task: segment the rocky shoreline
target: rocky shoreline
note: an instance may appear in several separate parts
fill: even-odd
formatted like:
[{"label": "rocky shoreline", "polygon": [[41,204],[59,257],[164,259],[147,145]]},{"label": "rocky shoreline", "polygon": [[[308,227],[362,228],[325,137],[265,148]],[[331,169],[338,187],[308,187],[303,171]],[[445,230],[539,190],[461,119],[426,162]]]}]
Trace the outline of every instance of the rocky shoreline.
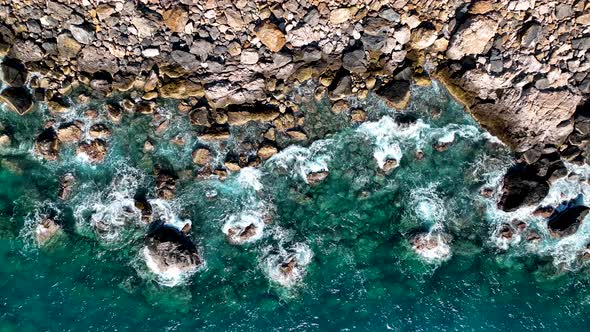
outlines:
[{"label": "rocky shoreline", "polygon": [[[45,104],[50,113],[64,113],[74,104],[123,92],[132,96],[107,110],[110,119],[116,122],[124,111],[153,115],[157,97],[179,100],[178,110],[188,114],[192,124],[203,131],[202,139],[222,140],[228,137],[228,128],[252,121],[271,124],[265,135],[266,143],[257,150],[264,160],[278,151],[272,139],[279,131],[295,142],[308,140],[296,103],[286,97],[293,87],[309,80],[319,81],[316,96],[328,95],[335,112],[347,109],[346,96],[366,98],[370,91],[383,98],[391,107],[403,109],[409,101],[411,84],[425,85],[432,77],[446,85],[454,96],[464,104],[479,123],[532,163],[543,154],[557,151],[568,161],[587,163],[589,124],[587,99],[590,94],[590,4],[584,1],[434,1],[426,0],[368,1],[302,0],[264,2],[242,1],[178,1],[152,0],[99,2],[93,1],[0,1],[0,49],[4,84],[0,99],[16,112],[23,114]],[[64,139],[80,137],[79,128],[61,128],[42,132],[41,154],[51,159],[55,157],[61,129]],[[91,142],[79,147],[93,161],[99,162],[105,152],[103,141],[108,129],[96,127]],[[195,150],[194,163],[205,164],[210,157],[206,150]],[[359,122],[367,117],[361,111],[351,112],[352,121]]]}]

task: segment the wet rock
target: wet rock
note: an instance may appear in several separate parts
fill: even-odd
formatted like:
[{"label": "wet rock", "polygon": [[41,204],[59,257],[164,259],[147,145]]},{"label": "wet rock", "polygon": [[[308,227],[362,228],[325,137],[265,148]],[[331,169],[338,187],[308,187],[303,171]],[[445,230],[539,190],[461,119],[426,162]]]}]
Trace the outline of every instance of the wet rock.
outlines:
[{"label": "wet rock", "polygon": [[157,169],[156,184],[156,194],[159,198],[167,200],[171,200],[175,197],[176,185],[177,176],[172,173],[171,171],[163,169]]},{"label": "wet rock", "polygon": [[192,159],[193,163],[201,166],[205,166],[211,162],[212,158],[211,151],[210,153],[209,149],[203,148],[199,148],[195,150],[194,150],[192,154]]},{"label": "wet rock", "polygon": [[279,52],[285,44],[286,40],[284,33],[274,24],[269,22],[265,22],[257,29],[256,34],[258,38],[267,48],[273,52]]},{"label": "wet rock", "polygon": [[546,180],[536,174],[536,169],[530,165],[519,164],[509,169],[503,180],[502,193],[498,206],[499,209],[510,212],[514,211],[523,206],[537,204],[549,193],[549,186]]},{"label": "wet rock", "polygon": [[480,194],[482,197],[487,198],[492,198],[494,193],[494,192],[493,188],[485,187],[481,189]]},{"label": "wet rock", "polygon": [[402,109],[406,108],[410,98],[410,82],[403,80],[393,80],[389,82],[381,85],[375,92],[375,94],[383,99],[389,107],[398,109]]},{"label": "wet rock", "polygon": [[5,57],[7,58],[3,59],[1,67],[2,71],[2,78],[5,83],[12,87],[21,87],[25,85],[27,78],[28,72],[24,65],[19,60]]},{"label": "wet rock", "polygon": [[90,127],[88,132],[89,136],[93,138],[106,139],[110,137],[112,133],[111,130],[106,124],[98,123],[99,124],[94,124]]},{"label": "wet rock", "polygon": [[551,206],[540,206],[536,208],[532,213],[533,216],[544,218],[549,218],[554,212],[554,208]]},{"label": "wet rock", "polygon": [[449,59],[457,60],[466,55],[480,54],[484,52],[489,42],[495,35],[499,25],[499,21],[496,19],[481,15],[477,15],[469,18],[463,23],[451,38],[446,54]]},{"label": "wet rock", "polygon": [[568,236],[575,233],[586,216],[590,210],[587,206],[576,205],[567,207],[562,211],[555,211],[548,221],[548,227],[550,232],[552,236],[557,237],[563,237]]},{"label": "wet rock", "polygon": [[387,159],[384,164],[382,168],[383,172],[387,174],[391,173],[393,170],[399,166],[399,162],[395,159]]},{"label": "wet rock", "polygon": [[57,136],[60,142],[65,143],[70,143],[77,142],[81,139],[82,135],[82,131],[79,126],[73,123],[64,124],[59,127],[57,131]]},{"label": "wet rock", "polygon": [[329,176],[329,172],[327,171],[319,171],[315,172],[312,172],[308,173],[306,177],[307,183],[313,186],[322,182]]},{"label": "wet rock", "polygon": [[351,122],[356,123],[361,123],[367,121],[367,115],[365,111],[361,109],[354,109],[356,110],[352,110],[350,116]]},{"label": "wet rock", "polygon": [[[196,247],[188,237],[176,228],[161,222],[155,221],[146,239],[143,253],[146,263],[151,270],[158,275],[167,276],[174,274],[179,274],[184,275],[194,273],[202,264],[202,260]],[[166,286],[174,286],[181,280],[175,279],[170,280],[162,280]]]},{"label": "wet rock", "polygon": [[57,134],[54,129],[50,127],[41,132],[41,133],[36,139],[34,147],[35,152],[47,160],[51,160],[53,161],[58,159],[59,155],[60,142],[58,138]]},{"label": "wet rock", "polygon": [[450,242],[450,236],[443,233],[419,233],[410,240],[412,248],[418,255],[428,262],[442,261],[447,259],[451,256],[451,252],[449,244]]},{"label": "wet rock", "polygon": [[24,115],[32,109],[33,103],[32,97],[28,90],[23,87],[9,87],[0,92],[0,102],[4,103],[13,111],[20,115]]},{"label": "wet rock", "polygon": [[443,142],[439,141],[434,144],[433,143],[433,148],[438,152],[443,152],[447,150],[451,146],[453,142],[449,142],[445,141]]},{"label": "wet rock", "polygon": [[35,229],[35,239],[38,246],[43,246],[49,243],[50,240],[60,232],[61,228],[52,218],[45,217],[38,223]]},{"label": "wet rock", "polygon": [[278,151],[276,147],[269,145],[263,145],[263,146],[259,148],[257,154],[260,158],[264,160],[268,159],[277,153],[278,153]]},{"label": "wet rock", "polygon": [[71,173],[66,173],[64,176],[60,177],[60,183],[58,193],[58,198],[62,200],[66,200],[70,197],[73,190],[73,187],[75,183],[75,178],[73,174]]},{"label": "wet rock", "polygon": [[204,107],[200,107],[191,111],[189,114],[189,119],[192,125],[201,126],[210,126],[210,123],[208,118],[209,114],[208,110]]},{"label": "wet rock", "polygon": [[87,160],[92,163],[99,163],[103,161],[106,156],[107,152],[107,145],[105,141],[100,139],[96,139],[80,143],[77,149],[77,155]]}]

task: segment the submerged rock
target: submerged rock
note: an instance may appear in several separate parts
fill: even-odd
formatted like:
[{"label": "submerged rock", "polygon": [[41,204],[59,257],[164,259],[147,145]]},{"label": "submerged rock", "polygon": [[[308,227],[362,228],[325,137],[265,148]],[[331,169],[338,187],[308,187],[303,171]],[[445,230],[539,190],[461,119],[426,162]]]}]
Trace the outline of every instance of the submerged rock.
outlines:
[{"label": "submerged rock", "polygon": [[291,287],[297,284],[305,275],[307,266],[311,263],[313,253],[307,245],[300,243],[298,243],[287,249],[279,248],[279,250],[275,252],[271,252],[263,261],[263,268],[271,280],[284,287]]},{"label": "submerged rock", "polygon": [[146,264],[153,273],[157,274],[162,284],[170,287],[175,286],[184,280],[183,279],[195,273],[202,264],[202,260],[195,245],[191,241],[189,237],[176,228],[158,221],[154,225],[146,238],[145,245],[142,251]]},{"label": "submerged rock", "polygon": [[167,170],[158,168],[156,171],[157,175],[156,180],[156,193],[158,197],[165,200],[169,200],[175,198],[176,185],[176,181],[177,177],[173,173],[172,171]]},{"label": "submerged rock", "polygon": [[432,233],[429,232],[425,233],[421,233],[413,237],[411,240],[412,249],[427,262],[434,262],[443,261],[447,259],[451,256],[451,252],[449,243],[450,241],[450,236],[443,233]]},{"label": "submerged rock", "polygon": [[328,171],[318,171],[316,172],[312,172],[308,173],[306,177],[307,181],[310,185],[315,185],[323,181],[328,177],[329,173]]},{"label": "submerged rock", "polygon": [[60,178],[60,183],[59,187],[58,196],[61,200],[67,200],[70,196],[75,182],[75,178],[73,174],[72,173],[68,173],[66,174]]},{"label": "submerged rock", "polygon": [[35,229],[35,239],[38,245],[42,246],[48,243],[57,233],[61,231],[61,227],[51,218],[47,217],[41,220],[38,224]]},{"label": "submerged rock", "polygon": [[223,233],[226,234],[228,240],[231,244],[240,245],[247,243],[256,241],[262,238],[265,224],[261,215],[254,213],[245,212],[238,215],[233,215],[228,218],[222,229]]},{"label": "submerged rock", "polygon": [[503,180],[502,193],[500,200],[497,205],[499,209],[509,212],[514,211],[523,206],[537,204],[549,193],[549,185],[545,179],[537,175],[535,168],[529,165],[519,164],[509,169]]}]

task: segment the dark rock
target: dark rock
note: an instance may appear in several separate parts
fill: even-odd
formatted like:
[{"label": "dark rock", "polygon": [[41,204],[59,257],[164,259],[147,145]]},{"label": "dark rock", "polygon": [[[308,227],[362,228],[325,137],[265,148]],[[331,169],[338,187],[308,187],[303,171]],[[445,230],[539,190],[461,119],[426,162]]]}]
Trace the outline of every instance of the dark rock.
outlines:
[{"label": "dark rock", "polygon": [[545,178],[538,176],[535,168],[529,165],[523,164],[518,164],[509,169],[503,180],[502,194],[498,204],[498,208],[504,211],[514,211],[524,205],[532,205],[537,204],[548,194],[549,186]]},{"label": "dark rock", "polygon": [[32,109],[33,103],[32,97],[28,90],[22,87],[10,87],[3,90],[0,94],[0,101],[6,103],[9,108],[18,114],[22,115],[28,112]]},{"label": "dark rock", "polygon": [[147,252],[160,271],[165,271],[169,269],[177,269],[183,272],[193,271],[202,264],[202,260],[199,255],[197,248],[192,242],[189,237],[174,227],[167,225],[160,221],[155,221],[146,239],[146,247]]},{"label": "dark rock", "polygon": [[362,73],[366,72],[367,68],[367,60],[365,59],[365,55],[364,51],[360,50],[356,50],[351,52],[350,52],[343,55],[343,62],[342,66],[346,69],[352,73]]},{"label": "dark rock", "polygon": [[2,70],[2,78],[9,86],[16,87],[22,87],[26,83],[28,72],[24,65],[19,60],[10,58],[4,58],[1,66]]},{"label": "dark rock", "polygon": [[107,145],[105,141],[100,139],[95,139],[91,141],[83,142],[79,145],[77,150],[77,154],[85,156],[91,163],[99,163],[103,161],[106,156],[107,152]]},{"label": "dark rock", "polygon": [[75,181],[75,177],[72,173],[68,173],[66,174],[60,178],[60,183],[59,187],[58,196],[61,200],[67,200],[71,195]]},{"label": "dark rock", "polygon": [[403,80],[394,80],[384,84],[383,84],[375,91],[376,95],[380,97],[392,108],[400,109],[404,109],[407,105],[409,101],[410,97],[410,82]]},{"label": "dark rock", "polygon": [[159,198],[167,200],[173,199],[175,197],[176,185],[177,176],[171,171],[157,167],[156,172],[157,176],[156,177],[156,194]]},{"label": "dark rock", "polygon": [[567,236],[575,233],[590,210],[588,207],[581,205],[575,205],[575,202],[570,201],[562,211],[556,210],[550,218],[547,224],[552,236],[559,237]]},{"label": "dark rock", "polygon": [[523,34],[521,38],[521,46],[525,48],[531,47],[536,45],[538,41],[542,31],[542,27],[539,23],[534,22],[527,27]]},{"label": "dark rock", "polygon": [[329,96],[332,100],[340,99],[351,94],[352,92],[352,81],[351,76],[345,75],[343,76],[336,77],[332,83],[328,88]]}]

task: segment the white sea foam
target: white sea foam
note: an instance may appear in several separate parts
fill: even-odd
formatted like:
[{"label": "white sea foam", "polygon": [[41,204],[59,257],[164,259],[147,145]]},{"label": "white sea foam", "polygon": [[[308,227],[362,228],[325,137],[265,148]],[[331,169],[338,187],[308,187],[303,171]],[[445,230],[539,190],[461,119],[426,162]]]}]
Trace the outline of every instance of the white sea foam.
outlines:
[{"label": "white sea foam", "polygon": [[439,263],[448,260],[451,256],[451,248],[449,242],[448,235],[434,230],[428,231],[430,232],[418,234],[412,241],[412,248],[422,259],[428,263]]},{"label": "white sea foam", "polygon": [[[590,221],[588,215],[582,223],[579,228],[574,234],[560,238],[553,238],[548,229],[546,219],[532,216],[532,212],[539,206],[551,206],[556,207],[561,203],[575,198],[580,194],[584,195],[581,203],[587,206],[590,204],[590,186],[587,181],[590,174],[590,166],[577,166],[569,163],[565,163],[570,175],[552,183],[548,194],[539,204],[531,206],[524,206],[513,212],[505,212],[497,208],[496,202],[499,197],[487,200],[486,217],[492,224],[490,243],[500,249],[506,250],[523,243],[526,237],[516,231],[511,238],[506,239],[499,236],[499,229],[513,220],[519,220],[528,223],[527,228],[532,229],[540,235],[540,240],[528,244],[524,247],[526,252],[518,251],[514,254],[519,255],[533,253],[544,256],[549,256],[553,258],[553,264],[561,270],[573,270],[580,266],[581,262],[579,256],[590,242]],[[502,175],[498,175],[495,179],[490,182],[496,186],[498,192],[500,192]],[[578,176],[570,176],[575,173]]]},{"label": "white sea foam", "polygon": [[263,237],[265,224],[263,220],[263,216],[257,211],[243,211],[243,212],[229,216],[222,227],[222,231],[228,238],[231,243],[236,244],[242,244],[254,242],[262,238]]},{"label": "white sea foam", "polygon": [[247,167],[241,169],[238,175],[237,180],[243,187],[251,188],[257,191],[262,190],[263,186],[260,181],[261,173],[258,169],[251,167]]},{"label": "white sea foam", "polygon": [[329,171],[328,165],[332,157],[330,153],[331,145],[335,142],[331,139],[325,139],[316,141],[308,147],[295,146],[291,146],[282,151],[270,158],[268,162],[271,168],[278,167],[290,171],[291,176],[300,176],[307,184],[307,174],[325,171]]},{"label": "white sea foam", "polygon": [[421,147],[425,136],[426,130],[430,128],[430,125],[426,124],[419,118],[414,124],[402,125],[397,124],[393,118],[389,116],[384,116],[379,121],[373,122],[368,122],[364,123],[357,128],[358,132],[372,139],[374,146],[374,157],[381,169],[389,159],[394,159],[399,163],[403,155],[400,143],[403,141],[412,141]]},{"label": "white sea foam", "polygon": [[161,220],[166,224],[174,227],[182,231],[186,226],[191,226],[192,222],[188,219],[180,219],[175,211],[170,202],[162,199],[150,199],[148,201],[152,208],[152,220]]},{"label": "white sea foam", "polygon": [[134,195],[143,177],[140,171],[127,167],[123,167],[119,169],[112,182],[106,189],[81,197],[76,197],[77,204],[74,210],[74,216],[76,220],[77,227],[81,230],[85,229],[87,225],[90,225],[97,237],[105,243],[116,243],[123,239],[123,233],[130,228],[144,226],[141,220],[141,211],[135,206]]},{"label": "white sea foam", "polygon": [[266,255],[262,262],[262,266],[263,270],[272,282],[276,283],[281,286],[289,288],[294,286],[302,280],[306,273],[306,267],[310,264],[313,257],[313,253],[307,244],[303,243],[297,243],[285,249],[285,247],[281,244]]}]

